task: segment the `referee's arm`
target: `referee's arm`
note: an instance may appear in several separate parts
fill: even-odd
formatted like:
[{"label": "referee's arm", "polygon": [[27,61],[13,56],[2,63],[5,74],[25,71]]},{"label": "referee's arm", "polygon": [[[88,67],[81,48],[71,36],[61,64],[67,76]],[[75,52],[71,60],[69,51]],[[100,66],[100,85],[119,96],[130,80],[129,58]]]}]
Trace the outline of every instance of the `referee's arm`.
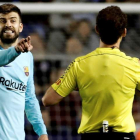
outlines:
[{"label": "referee's arm", "polygon": [[60,102],[60,101],[74,90],[77,84],[76,81],[75,74],[76,76],[75,71],[75,66],[74,68],[75,61],[71,62],[67,68],[62,76],[53,84],[49,87],[42,99],[43,105],[47,107],[48,106],[54,105]]},{"label": "referee's arm", "polygon": [[52,87],[49,87],[49,88],[46,92],[42,99],[43,105],[47,107],[47,106],[54,105],[60,102],[64,97],[63,97],[56,92]]}]

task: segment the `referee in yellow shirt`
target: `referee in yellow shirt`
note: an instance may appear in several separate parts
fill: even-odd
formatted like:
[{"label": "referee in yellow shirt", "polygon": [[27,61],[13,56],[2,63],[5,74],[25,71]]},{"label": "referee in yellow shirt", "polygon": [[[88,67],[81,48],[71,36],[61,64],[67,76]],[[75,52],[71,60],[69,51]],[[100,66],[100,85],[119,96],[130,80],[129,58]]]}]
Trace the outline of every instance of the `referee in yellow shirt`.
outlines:
[{"label": "referee in yellow shirt", "polygon": [[126,36],[127,16],[123,13],[119,7],[115,6],[109,6],[98,13],[96,21],[96,31],[100,37],[100,43],[98,48],[87,55],[76,58],[69,66],[63,75],[47,90],[42,100],[44,105],[47,106],[53,105],[59,102],[74,90],[78,88],[82,101],[82,113],[81,122],[78,131],[79,134],[81,134],[81,140],[135,140],[134,133],[135,129],[135,123],[132,114],[132,106],[135,92],[135,88],[136,89],[140,90],[140,64],[138,58],[134,58],[127,56],[122,52],[119,49],[122,38]]}]

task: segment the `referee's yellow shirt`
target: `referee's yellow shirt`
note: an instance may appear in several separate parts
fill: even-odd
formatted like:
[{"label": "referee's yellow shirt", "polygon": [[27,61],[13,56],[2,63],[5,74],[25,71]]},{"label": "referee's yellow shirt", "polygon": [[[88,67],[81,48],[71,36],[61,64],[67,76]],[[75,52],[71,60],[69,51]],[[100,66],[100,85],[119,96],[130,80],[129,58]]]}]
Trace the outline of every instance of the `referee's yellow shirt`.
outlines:
[{"label": "referee's yellow shirt", "polygon": [[70,93],[78,87],[82,102],[82,112],[81,123],[77,133],[87,133],[98,132],[102,125],[103,120],[107,120],[109,122],[109,126],[112,126],[116,132],[135,132],[135,124],[132,115],[132,106],[136,87],[140,91],[140,66],[138,58],[132,58],[126,55],[118,49],[106,48],[97,48],[96,50],[84,56],[76,58],[69,66],[62,77],[59,78],[57,82],[52,85],[52,88],[59,94],[64,97]]}]

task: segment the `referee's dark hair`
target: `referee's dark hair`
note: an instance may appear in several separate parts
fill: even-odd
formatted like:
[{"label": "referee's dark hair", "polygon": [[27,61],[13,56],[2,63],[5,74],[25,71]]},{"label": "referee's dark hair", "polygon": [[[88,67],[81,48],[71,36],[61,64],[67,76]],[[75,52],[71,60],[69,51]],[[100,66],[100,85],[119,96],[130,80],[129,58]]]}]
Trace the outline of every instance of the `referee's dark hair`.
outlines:
[{"label": "referee's dark hair", "polygon": [[21,22],[22,22],[22,18],[20,9],[15,5],[13,4],[2,4],[4,5],[0,5],[0,13],[5,14],[7,14],[11,12],[15,12],[19,15],[20,21]]},{"label": "referee's dark hair", "polygon": [[99,34],[100,37],[102,41],[103,42],[108,45],[112,45],[112,44],[116,43],[119,38],[124,32],[124,31],[127,26],[127,15],[124,13],[122,11],[118,6],[109,6],[106,8],[101,10],[98,14],[96,20],[96,29]]}]

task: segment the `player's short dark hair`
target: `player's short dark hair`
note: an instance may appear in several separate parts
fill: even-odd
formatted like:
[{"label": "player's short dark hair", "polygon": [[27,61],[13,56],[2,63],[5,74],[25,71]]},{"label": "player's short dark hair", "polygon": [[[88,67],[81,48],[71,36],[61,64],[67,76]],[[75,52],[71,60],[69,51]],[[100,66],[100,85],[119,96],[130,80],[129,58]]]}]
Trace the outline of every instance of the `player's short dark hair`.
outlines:
[{"label": "player's short dark hair", "polygon": [[96,20],[96,28],[99,33],[99,35],[102,41],[103,42],[108,45],[112,45],[112,44],[116,43],[120,36],[123,34],[124,30],[127,26],[127,15],[124,13],[122,11],[118,6],[110,6],[106,7],[107,8],[101,10],[98,14]]},{"label": "player's short dark hair", "polygon": [[22,21],[21,12],[19,8],[15,5],[11,4],[2,4],[4,5],[0,5],[0,13],[5,14],[7,14],[11,12],[15,12],[19,15],[20,21]]}]

